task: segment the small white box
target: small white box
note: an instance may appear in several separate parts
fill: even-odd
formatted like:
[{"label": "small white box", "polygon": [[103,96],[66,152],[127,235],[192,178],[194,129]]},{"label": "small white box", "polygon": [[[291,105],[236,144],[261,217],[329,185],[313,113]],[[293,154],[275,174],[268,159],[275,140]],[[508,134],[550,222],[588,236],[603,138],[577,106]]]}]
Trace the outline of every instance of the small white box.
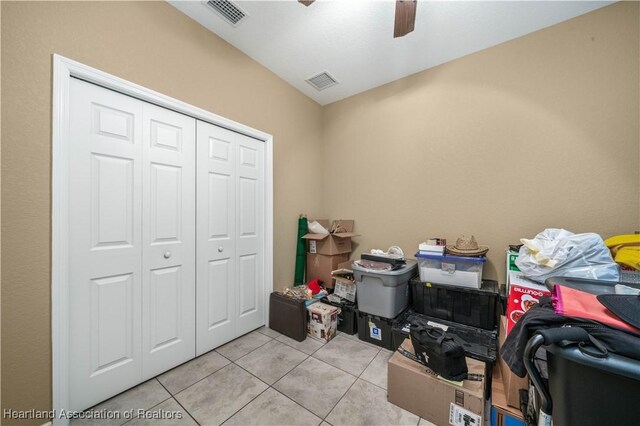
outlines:
[{"label": "small white box", "polygon": [[479,289],[481,287],[483,268],[486,258],[481,256],[476,258],[446,255],[416,253],[416,257],[418,261],[419,265],[420,280],[423,282]]}]

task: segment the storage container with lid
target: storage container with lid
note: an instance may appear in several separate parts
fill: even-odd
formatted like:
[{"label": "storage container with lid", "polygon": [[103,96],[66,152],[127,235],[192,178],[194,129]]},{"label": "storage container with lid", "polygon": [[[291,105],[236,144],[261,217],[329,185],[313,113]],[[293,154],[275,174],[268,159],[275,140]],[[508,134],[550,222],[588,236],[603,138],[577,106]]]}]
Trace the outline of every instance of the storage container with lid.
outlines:
[{"label": "storage container with lid", "polygon": [[416,274],[417,260],[407,259],[405,266],[395,270],[376,270],[364,268],[354,261],[352,266],[357,287],[356,293],[359,311],[385,318],[393,318],[406,309],[409,303],[410,291],[408,284],[409,280]]},{"label": "storage container with lid", "polygon": [[430,282],[438,284],[449,285],[479,289],[481,287],[483,268],[486,258],[484,257],[466,257],[449,255],[425,254],[418,252],[416,256],[419,266],[420,280],[424,282]]}]

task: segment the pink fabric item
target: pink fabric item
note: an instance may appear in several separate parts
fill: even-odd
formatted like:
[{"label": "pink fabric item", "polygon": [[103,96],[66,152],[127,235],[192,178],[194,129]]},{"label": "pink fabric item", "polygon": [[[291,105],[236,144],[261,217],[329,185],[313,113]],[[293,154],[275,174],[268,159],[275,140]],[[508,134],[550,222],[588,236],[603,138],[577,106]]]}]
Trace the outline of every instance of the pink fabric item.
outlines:
[{"label": "pink fabric item", "polygon": [[555,313],[562,315],[595,320],[607,325],[621,329],[630,331],[634,333],[638,333],[639,329],[632,326],[621,320],[598,301],[596,295],[567,287],[559,285],[555,285],[552,294],[552,300]]}]

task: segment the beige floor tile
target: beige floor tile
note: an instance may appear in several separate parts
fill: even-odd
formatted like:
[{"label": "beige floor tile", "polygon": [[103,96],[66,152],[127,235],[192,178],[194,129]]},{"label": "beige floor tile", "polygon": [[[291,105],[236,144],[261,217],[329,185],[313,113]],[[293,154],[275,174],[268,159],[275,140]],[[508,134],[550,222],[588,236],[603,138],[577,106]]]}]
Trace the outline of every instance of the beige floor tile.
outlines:
[{"label": "beige floor tile", "polygon": [[153,426],[157,425],[164,426],[197,426],[197,424],[183,408],[172,398],[171,398],[152,408],[143,413],[136,418],[126,423],[125,426]]},{"label": "beige floor tile", "polygon": [[360,375],[379,352],[379,348],[374,348],[360,343],[342,336],[339,336],[333,339],[312,355],[314,357],[356,376]]},{"label": "beige floor tile", "polygon": [[422,418],[421,417],[418,426],[438,426],[434,424]]},{"label": "beige floor tile", "polygon": [[271,338],[259,332],[255,331],[236,339],[216,349],[218,353],[231,360],[234,361],[270,341]]},{"label": "beige floor tile", "polygon": [[314,358],[309,357],[285,376],[273,385],[273,387],[323,419],[326,416],[354,382],[355,377]]},{"label": "beige floor tile", "polygon": [[228,420],[224,425],[301,425],[317,425],[323,420],[313,414],[274,389],[270,388],[259,396]]},{"label": "beige floor tile", "polygon": [[361,379],[358,379],[327,417],[326,420],[334,426],[349,425],[409,425],[414,426],[418,424],[419,417],[388,402],[387,399],[386,391]]},{"label": "beige floor tile", "polygon": [[274,383],[302,362],[308,355],[282,343],[274,340],[267,343],[259,348],[239,359],[235,363],[270,385]]},{"label": "beige floor tile", "polygon": [[274,339],[282,335],[278,332],[274,330],[273,330],[266,326],[264,326],[256,330],[257,331],[268,336],[269,337],[274,338]]},{"label": "beige floor tile", "polygon": [[[154,378],[93,407],[86,411],[113,413],[116,418],[112,419],[76,419],[69,422],[73,425],[120,425],[130,420],[136,416],[138,409],[146,410],[170,398],[170,395],[155,378]],[[133,415],[129,414],[133,412]]]},{"label": "beige floor tile", "polygon": [[349,335],[341,332],[340,336],[341,336],[360,343],[377,349],[381,349],[381,347],[377,345],[372,344],[372,343],[361,340],[359,338],[357,333],[353,335]]},{"label": "beige floor tile", "polygon": [[360,378],[383,388],[383,389],[387,389],[387,366],[389,358],[392,356],[392,352],[385,350],[381,350],[361,375]]},{"label": "beige floor tile", "polygon": [[323,342],[311,338],[307,338],[301,342],[295,340],[281,334],[276,340],[286,344],[298,350],[307,354],[312,354],[323,346],[324,344]]},{"label": "beige floor tile", "polygon": [[215,351],[210,351],[159,376],[158,379],[163,386],[172,394],[174,395],[190,386],[205,377],[215,372],[230,363],[230,361]]},{"label": "beige floor tile", "polygon": [[176,399],[196,420],[200,425],[219,425],[269,387],[261,381],[234,364],[231,364],[200,381],[176,395]]}]

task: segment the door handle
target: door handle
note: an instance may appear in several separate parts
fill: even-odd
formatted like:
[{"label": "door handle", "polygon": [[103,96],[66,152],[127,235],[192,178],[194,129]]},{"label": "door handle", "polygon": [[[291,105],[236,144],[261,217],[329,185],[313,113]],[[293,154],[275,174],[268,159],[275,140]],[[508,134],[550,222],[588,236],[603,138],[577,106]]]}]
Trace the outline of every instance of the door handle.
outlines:
[{"label": "door handle", "polygon": [[164,258],[167,259],[169,259],[171,257],[172,253],[170,251],[166,251],[164,254]]},{"label": "door handle", "polygon": [[224,247],[223,246],[219,246],[218,248],[218,252],[222,253],[224,251]]}]

